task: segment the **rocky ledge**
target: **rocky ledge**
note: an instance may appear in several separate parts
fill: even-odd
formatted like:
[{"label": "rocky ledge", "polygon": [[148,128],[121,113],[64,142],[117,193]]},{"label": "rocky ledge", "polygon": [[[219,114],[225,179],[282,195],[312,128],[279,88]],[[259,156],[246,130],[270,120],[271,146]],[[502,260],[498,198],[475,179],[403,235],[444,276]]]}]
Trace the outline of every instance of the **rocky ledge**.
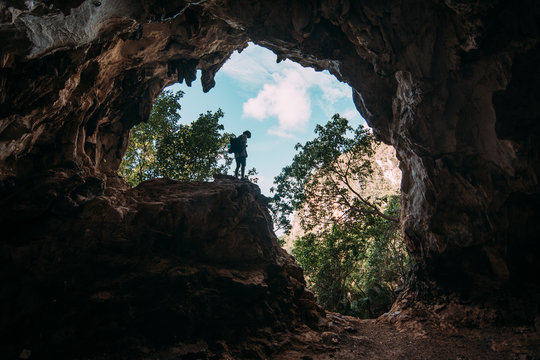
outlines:
[{"label": "rocky ledge", "polygon": [[8,180],[2,181],[1,225],[8,237],[2,244],[2,275],[1,358],[11,359],[19,357],[67,359],[90,358],[94,355],[106,358],[138,358],[167,347],[177,346],[185,351],[204,343],[207,351],[234,353],[235,347],[247,342],[254,331],[275,332],[293,328],[297,324],[317,327],[324,314],[305,287],[302,271],[290,256],[278,246],[266,207],[266,200],[256,185],[223,177],[211,183],[183,183],[167,179],[150,180],[130,190],[118,177],[84,177],[69,170],[55,170],[29,180],[24,185]]}]

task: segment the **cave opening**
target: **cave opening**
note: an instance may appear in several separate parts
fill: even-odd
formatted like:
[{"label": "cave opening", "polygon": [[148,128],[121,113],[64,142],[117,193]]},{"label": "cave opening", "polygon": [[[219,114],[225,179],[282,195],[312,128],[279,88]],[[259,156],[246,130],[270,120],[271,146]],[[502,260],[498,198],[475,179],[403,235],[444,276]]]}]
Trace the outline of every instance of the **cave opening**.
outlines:
[{"label": "cave opening", "polygon": [[[224,115],[219,122],[223,127],[222,133],[239,135],[248,128],[254,137],[249,142],[249,165],[253,166],[257,173],[257,183],[265,195],[272,196],[270,191],[274,177],[292,160],[295,144],[306,142],[313,137],[315,126],[329,121],[334,114],[338,113],[349,120],[350,125],[355,128],[360,124],[367,128],[365,121],[357,111],[352,100],[352,89],[346,84],[340,82],[327,71],[317,72],[310,68],[305,68],[289,60],[276,61],[276,55],[267,49],[251,43],[247,48],[233,54],[216,75],[214,88],[204,93],[201,81],[176,83],[168,86],[162,91],[181,92],[178,124],[186,125],[190,124],[208,111],[214,114],[221,109]],[[196,78],[201,79],[201,70],[196,70]]]},{"label": "cave opening", "polygon": [[[0,3],[0,121],[0,199],[2,238],[2,319],[0,336],[10,345],[0,350],[6,358],[44,357],[66,351],[57,358],[85,358],[85,354],[132,349],[141,359],[144,346],[163,345],[153,332],[165,323],[164,342],[224,339],[220,349],[262,329],[279,332],[293,324],[306,324],[316,330],[324,316],[305,287],[299,267],[277,247],[263,199],[249,184],[234,186],[223,182],[197,188],[158,180],[130,190],[115,173],[126,149],[129,129],[149,117],[153,102],[163,88],[181,79],[191,81],[198,68],[204,92],[215,86],[215,75],[234,51],[245,48],[250,40],[273,51],[277,57],[328,72],[353,87],[353,102],[378,137],[395,147],[403,175],[401,186],[404,240],[417,260],[404,294],[386,318],[398,322],[424,317],[449,328],[513,322],[539,329],[538,241],[539,187],[538,114],[536,65],[539,61],[538,4],[528,0],[518,5],[508,0],[490,2],[306,1],[263,2],[237,0],[159,3],[151,0],[140,3],[75,1],[9,1]],[[243,216],[230,216],[229,208],[241,209]]]},{"label": "cave opening", "polygon": [[[406,251],[398,224],[399,214],[399,188],[401,175],[394,149],[372,139],[372,132],[356,109],[352,99],[352,89],[327,71],[318,72],[288,60],[277,62],[273,52],[250,43],[241,53],[235,52],[215,76],[215,86],[208,92],[203,92],[202,83],[193,80],[202,76],[200,70],[186,82],[169,85],[157,99],[149,122],[155,121],[156,113],[166,114],[161,107],[167,102],[163,96],[181,104],[172,110],[174,122],[191,127],[195,122],[223,110],[219,125],[225,140],[219,137],[212,138],[224,149],[231,132],[240,135],[244,129],[249,129],[254,136],[249,141],[249,164],[253,167],[248,178],[259,186],[263,194],[271,200],[275,230],[282,245],[290,253],[295,253],[304,268],[311,287],[319,297],[326,298],[321,303],[325,308],[360,317],[376,317],[387,311],[402,289],[411,261]],[[309,165],[313,174],[330,171],[322,168],[325,161],[317,151],[332,152],[341,165],[333,168],[334,173],[348,172],[347,176],[337,179],[337,188],[328,187],[321,202],[307,201],[293,212],[286,212],[286,224],[281,210],[301,194],[277,191],[292,179],[285,181],[282,172],[286,166],[307,166],[296,160],[298,144],[314,145],[314,130],[318,127],[318,150],[301,153],[320,165]],[[217,171],[230,174],[234,167],[205,167],[209,172],[200,177],[184,175],[170,171],[174,166],[163,164],[178,161],[186,168],[193,165],[180,158],[192,156],[193,141],[184,138],[173,146],[179,147],[186,146],[182,156],[175,156],[175,150],[165,152],[168,157],[156,161],[156,170],[145,173],[146,179],[153,177],[168,177],[179,180],[210,180]],[[301,241],[295,246],[297,239],[313,236],[320,250],[327,246],[320,258],[310,258],[305,254],[306,248]],[[383,224],[361,215],[370,212],[375,204],[384,212],[391,202],[392,214],[379,220],[392,222]],[[123,161],[120,172],[133,186],[141,181],[128,171],[141,171],[134,167],[126,168]],[[332,228],[352,229],[339,234],[341,244],[325,244]],[[307,220],[321,215],[324,207],[334,208],[333,213],[326,213],[317,221],[326,225],[315,228],[307,226]],[[360,197],[364,197],[371,208],[359,210],[351,205]],[[325,289],[323,283],[334,280],[345,283],[340,289]],[[362,137],[369,134],[369,150],[353,140],[355,136]],[[138,150],[154,156],[164,156],[143,144]],[[224,165],[228,155],[216,149],[215,157]],[[140,129],[148,129],[147,124],[142,123],[132,130],[141,142]],[[331,127],[341,126],[337,119],[346,120],[347,127],[337,131]],[[322,271],[322,266],[345,269],[337,272]],[[305,176],[305,186],[315,186],[313,180]],[[361,166],[368,166],[360,171],[359,163],[365,156],[369,159]],[[351,184],[348,197],[339,193]],[[129,147],[126,157],[133,161],[133,150]],[[365,127],[365,133],[356,133],[358,125]],[[345,279],[331,279],[327,276],[339,277],[346,273]],[[307,188],[302,194],[314,194],[313,190]],[[201,159],[202,148],[206,145],[202,144],[197,156]],[[355,222],[367,224],[363,230]],[[377,257],[382,260],[380,265],[373,259]],[[328,136],[342,138],[329,141]],[[170,97],[180,91],[181,97]],[[351,151],[358,151],[354,156],[346,153]],[[155,126],[155,131],[159,131],[163,126]],[[314,268],[309,263],[321,263]],[[275,200],[287,198],[289,202]],[[202,142],[201,137],[194,143]],[[339,256],[329,254],[339,252]]]},{"label": "cave opening", "polygon": [[[333,136],[344,136],[342,143],[336,142],[326,145],[338,147],[351,146],[343,142],[355,136],[354,129],[361,124],[371,134],[370,130],[356,109],[352,99],[352,89],[346,84],[340,82],[327,71],[317,71],[288,60],[276,61],[276,55],[269,50],[251,43],[246,49],[234,53],[215,76],[215,84],[209,92],[203,91],[203,83],[195,80],[203,76],[199,69],[187,81],[167,86],[156,101],[167,92],[182,92],[182,97],[173,101],[180,103],[181,109],[174,108],[174,121],[186,126],[205,114],[205,110],[215,114],[222,109],[224,113],[222,134],[227,135],[249,129],[254,136],[249,141],[249,165],[253,166],[255,181],[266,197],[293,198],[289,193],[274,194],[270,189],[277,186],[273,181],[285,166],[289,166],[296,152],[295,145],[313,140],[315,127],[332,121],[333,115],[340,113],[348,120],[349,129],[342,134],[337,133]],[[309,214],[307,201],[303,207],[287,214],[286,227],[280,221],[280,204],[272,204],[274,228],[282,246],[290,253],[294,253],[304,268],[310,286],[320,298],[327,299],[320,302],[325,308],[360,317],[376,317],[389,310],[392,303],[403,288],[411,260],[406,251],[398,224],[399,212],[399,188],[401,175],[394,149],[389,146],[373,143],[373,152],[365,153],[370,159],[369,169],[374,172],[369,177],[358,173],[350,173],[348,179],[341,179],[341,188],[353,182],[352,191],[357,191],[371,202],[375,201],[385,210],[392,201],[392,223],[366,226],[361,232],[357,223],[375,222],[358,215],[350,217],[351,205],[345,206],[344,201],[351,203],[358,199],[336,200],[342,196],[334,189],[318,204],[309,201],[310,207],[320,208]],[[315,239],[319,248],[328,247],[318,259],[306,256],[307,247],[301,241],[295,246],[296,241],[309,235]],[[332,214],[324,214],[326,226],[314,229],[305,225],[304,218],[318,216],[325,205],[334,209]],[[357,230],[340,231],[341,244],[327,244],[331,227],[352,228]],[[323,282],[344,282],[340,288],[326,290]],[[346,269],[338,272],[322,271],[322,266]],[[165,162],[172,162],[179,158],[169,152]],[[213,171],[228,171],[230,176],[235,164],[231,169],[214,167]],[[168,170],[157,177],[176,177]],[[126,178],[132,178],[121,163],[121,170]],[[189,141],[184,140],[177,143],[189,147]],[[208,173],[201,179],[210,180],[213,174]],[[344,276],[340,273],[348,273],[342,280],[329,278]],[[156,176],[156,172],[148,172],[148,179]],[[185,176],[175,179],[184,180],[197,178]],[[381,266],[374,260],[376,256],[383,261]],[[134,158],[129,148],[126,157]],[[223,152],[217,155],[223,164]],[[339,157],[348,156],[341,149]],[[309,263],[320,263],[314,269]],[[361,159],[352,155],[356,162]],[[330,255],[337,251],[340,256]],[[141,147],[142,152],[149,150]],[[312,171],[321,171],[315,167]]]}]

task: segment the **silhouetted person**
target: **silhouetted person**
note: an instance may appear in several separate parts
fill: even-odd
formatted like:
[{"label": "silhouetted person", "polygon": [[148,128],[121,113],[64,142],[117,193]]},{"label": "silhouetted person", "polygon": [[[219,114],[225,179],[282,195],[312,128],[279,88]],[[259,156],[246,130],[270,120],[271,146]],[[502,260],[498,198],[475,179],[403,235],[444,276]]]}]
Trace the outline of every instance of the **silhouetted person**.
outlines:
[{"label": "silhouetted person", "polygon": [[238,171],[241,166],[241,179],[244,179],[246,163],[247,153],[247,139],[252,137],[250,131],[247,130],[243,132],[244,133],[240,136],[241,142],[241,151],[239,152],[235,152],[236,169],[235,170],[235,178],[238,178]]}]

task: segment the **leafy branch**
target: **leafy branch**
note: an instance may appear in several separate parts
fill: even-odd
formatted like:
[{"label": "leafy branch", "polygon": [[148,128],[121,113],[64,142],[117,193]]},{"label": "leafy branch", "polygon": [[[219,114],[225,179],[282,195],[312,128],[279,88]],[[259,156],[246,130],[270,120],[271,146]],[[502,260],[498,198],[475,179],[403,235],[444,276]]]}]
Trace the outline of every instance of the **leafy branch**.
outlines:
[{"label": "leafy branch", "polygon": [[360,188],[372,174],[371,159],[376,142],[372,134],[361,126],[355,129],[349,125],[348,120],[336,114],[325,126],[317,125],[315,130],[316,138],[303,144],[297,144],[294,149],[298,151],[294,157],[291,165],[284,167],[281,173],[274,180],[275,185],[271,190],[274,194],[271,207],[277,227],[289,231],[291,227],[290,219],[294,212],[304,211],[306,224],[308,228],[320,223],[325,218],[336,218],[331,213],[338,214],[337,217],[349,217],[358,219],[366,215],[375,215],[390,221],[398,222],[399,218],[385,214],[377,204],[361,194]]}]

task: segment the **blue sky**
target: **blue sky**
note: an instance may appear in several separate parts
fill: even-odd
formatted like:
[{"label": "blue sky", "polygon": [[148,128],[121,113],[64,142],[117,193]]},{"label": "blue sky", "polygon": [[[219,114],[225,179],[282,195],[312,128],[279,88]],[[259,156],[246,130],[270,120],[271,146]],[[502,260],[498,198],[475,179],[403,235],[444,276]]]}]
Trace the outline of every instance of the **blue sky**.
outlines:
[{"label": "blue sky", "polygon": [[269,191],[275,176],[279,174],[282,168],[290,163],[295,153],[294,146],[299,142],[303,143],[313,138],[316,124],[325,124],[336,112],[348,118],[354,126],[364,122],[352,103],[352,90],[348,85],[340,82],[326,71],[318,72],[287,60],[276,63],[276,54],[264,48],[252,44],[241,53],[235,52],[215,76],[216,86],[205,95],[202,90],[199,80],[193,82],[192,87],[177,83],[167,88],[174,91],[181,90],[185,93],[181,101],[182,108],[180,112],[183,123],[190,123],[207,110],[215,111],[220,107],[225,115],[222,121],[226,131],[239,135],[245,130],[250,130],[253,136],[248,141],[247,169],[255,167],[259,173],[259,185],[264,195],[270,195]]}]

